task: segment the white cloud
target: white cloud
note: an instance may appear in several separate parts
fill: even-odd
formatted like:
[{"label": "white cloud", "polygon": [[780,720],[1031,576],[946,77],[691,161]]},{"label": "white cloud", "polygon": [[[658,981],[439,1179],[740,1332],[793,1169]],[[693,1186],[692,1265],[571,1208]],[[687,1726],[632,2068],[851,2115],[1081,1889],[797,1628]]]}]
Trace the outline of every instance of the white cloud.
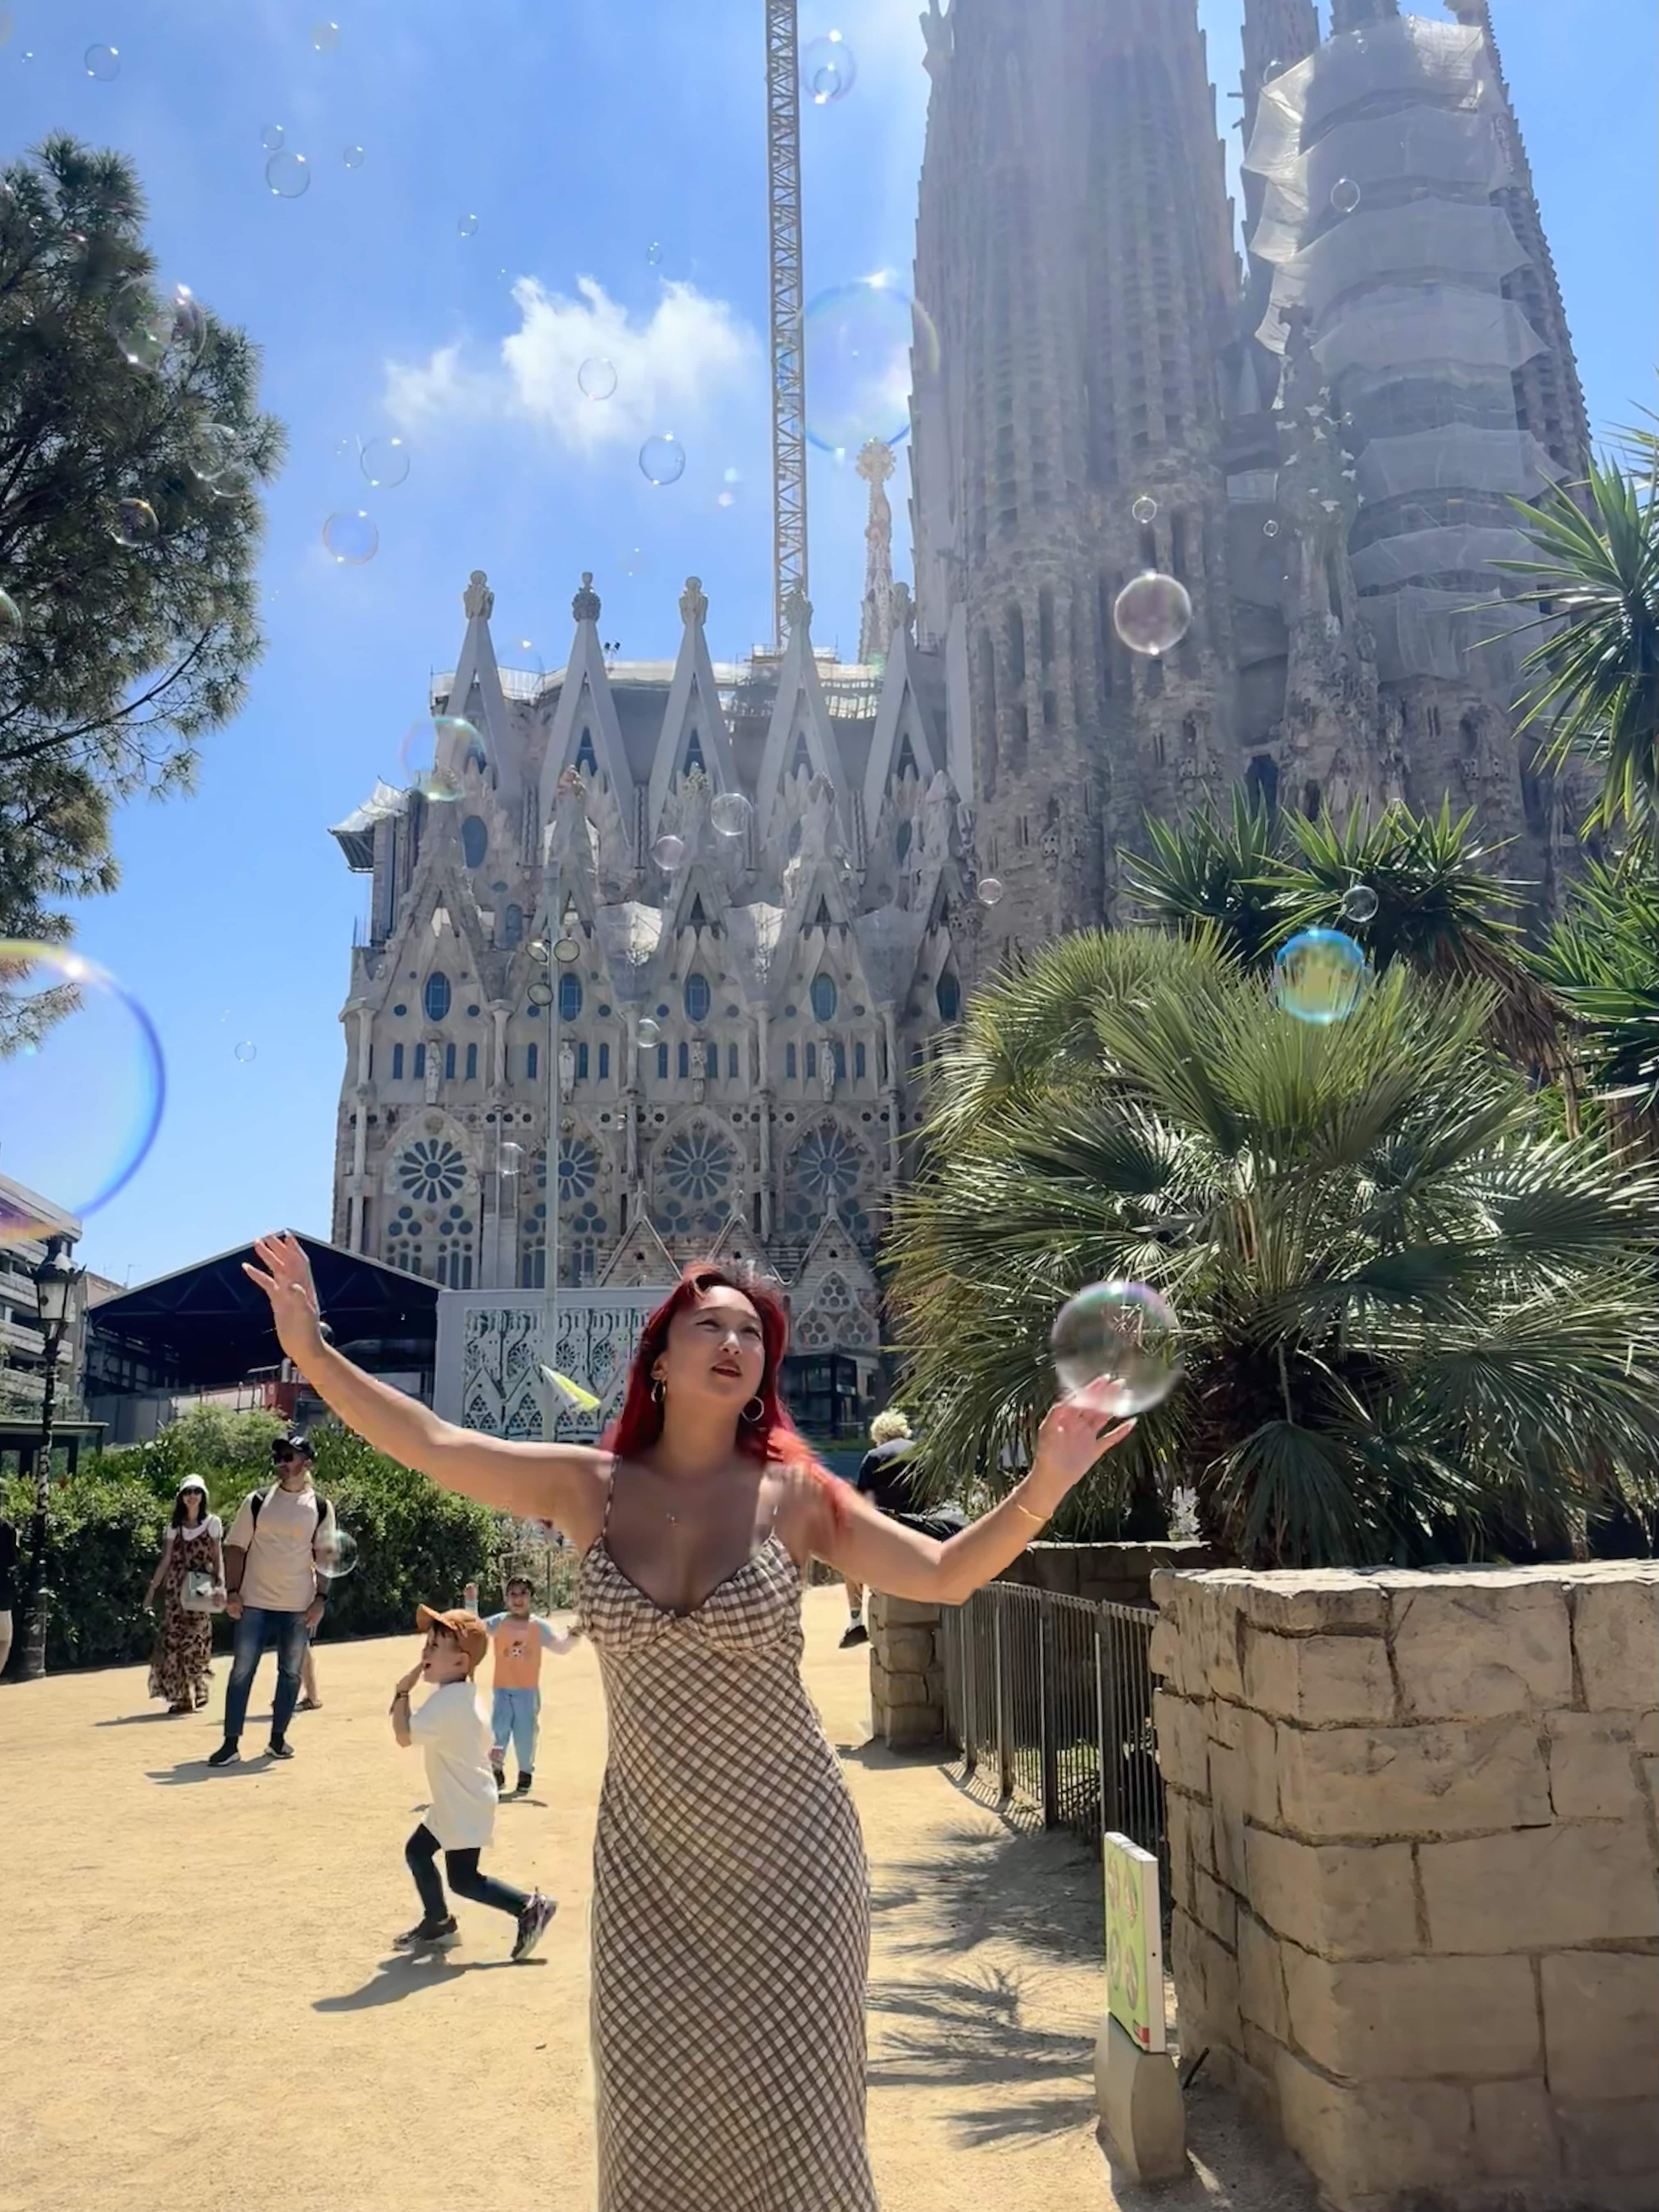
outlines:
[{"label": "white cloud", "polygon": [[[648,319],[635,319],[592,277],[581,276],[574,299],[549,290],[538,280],[522,277],[513,288],[521,325],[502,342],[496,362],[475,363],[459,343],[437,349],[422,362],[387,364],[386,403],[392,418],[413,428],[464,414],[476,420],[513,418],[538,423],[564,450],[591,459],[638,442],[654,431],[683,432],[735,404],[752,409],[765,390],[764,351],[758,334],[724,301],[709,298],[690,283],[667,282]],[[587,398],[577,380],[583,362],[607,359],[616,369],[616,392],[606,399]]]}]

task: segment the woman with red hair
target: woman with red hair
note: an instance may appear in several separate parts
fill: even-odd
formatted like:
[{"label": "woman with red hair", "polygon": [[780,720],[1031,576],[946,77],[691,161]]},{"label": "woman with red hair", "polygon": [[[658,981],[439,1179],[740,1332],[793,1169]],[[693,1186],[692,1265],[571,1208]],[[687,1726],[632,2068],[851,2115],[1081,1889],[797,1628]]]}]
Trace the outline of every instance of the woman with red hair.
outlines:
[{"label": "woman with red hair", "polygon": [[858,1820],[839,1765],[800,1678],[802,1587],[810,1558],[891,1595],[957,1604],[1013,1560],[1078,1480],[1133,1424],[1109,1425],[1110,1385],[1062,1401],[1045,1419],[1030,1473],[995,1509],[944,1542],[888,1519],[817,1466],[778,1396],[787,1318],[773,1294],[708,1266],[691,1268],[644,1326],[618,1418],[601,1449],[507,1442],[456,1426],[357,1368],[325,1342],[304,1249],[288,1234],[259,1240],[249,1275],[269,1295],[283,1351],[344,1422],[394,1459],[514,1517],[553,1522],[582,1550],[578,1615],[599,1656],[610,1707],[610,1748],[596,1834],[592,2007],[599,2159],[599,2212],[876,2212],[865,2136],[865,1996],[869,1936],[868,1881]]}]

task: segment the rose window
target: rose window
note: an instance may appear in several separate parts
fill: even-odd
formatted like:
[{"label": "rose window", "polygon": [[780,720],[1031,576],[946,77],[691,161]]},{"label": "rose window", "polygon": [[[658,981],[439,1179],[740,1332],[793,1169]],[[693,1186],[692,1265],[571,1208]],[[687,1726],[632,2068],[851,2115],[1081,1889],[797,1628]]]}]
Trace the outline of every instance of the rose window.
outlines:
[{"label": "rose window", "polygon": [[559,1195],[562,1205],[568,1206],[591,1194],[600,1175],[598,1152],[592,1146],[580,1138],[562,1138],[559,1144],[558,1164]]},{"label": "rose window", "polygon": [[805,1133],[794,1152],[787,1225],[790,1234],[811,1236],[826,1218],[836,1218],[857,1236],[870,1233],[869,1218],[855,1200],[866,1163],[857,1142],[834,1121],[824,1121]]},{"label": "rose window", "polygon": [[428,1203],[453,1199],[462,1189],[465,1178],[465,1164],[460,1151],[449,1140],[416,1139],[404,1153],[398,1164],[398,1178],[400,1189]]},{"label": "rose window", "polygon": [[714,1131],[700,1124],[677,1133],[664,1148],[664,1173],[669,1188],[680,1197],[702,1203],[724,1194],[729,1183],[734,1163],[733,1148]]}]

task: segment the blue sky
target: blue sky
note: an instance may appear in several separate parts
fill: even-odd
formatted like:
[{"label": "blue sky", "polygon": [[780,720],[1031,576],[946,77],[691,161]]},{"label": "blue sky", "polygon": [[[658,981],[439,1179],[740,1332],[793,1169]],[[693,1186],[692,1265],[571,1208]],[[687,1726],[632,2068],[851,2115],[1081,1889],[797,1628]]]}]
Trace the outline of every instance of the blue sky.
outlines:
[{"label": "blue sky", "polygon": [[[129,807],[117,825],[123,886],[81,917],[80,945],[144,1001],[167,1054],[168,1099],[158,1139],[129,1187],[88,1219],[82,1258],[135,1283],[283,1223],[325,1234],[349,945],[363,896],[325,832],[396,765],[431,670],[454,665],[467,572],[489,572],[502,659],[525,638],[550,667],[563,660],[578,573],[591,567],[605,602],[601,630],[630,657],[673,652],[683,578],[702,576],[715,654],[732,658],[767,635],[771,617],[762,0],[687,8],[641,0],[0,0],[0,149],[9,158],[58,126],[130,154],[146,185],[160,268],[251,331],[264,350],[264,400],[290,428],[290,461],[270,495],[262,574],[268,647],[240,720],[207,740],[193,797]],[[1497,33],[1528,145],[1595,422],[1615,424],[1654,393],[1656,25],[1650,0],[1602,0],[1593,17],[1540,0],[1496,0]],[[802,39],[839,27],[860,65],[848,96],[802,117],[808,295],[881,269],[908,272],[927,90],[915,0],[800,0]],[[809,489],[815,637],[854,650],[862,567],[863,485],[817,455]],[[1223,128],[1236,116],[1238,0],[1203,0]],[[364,507],[377,521],[380,552],[361,568],[336,567],[319,543],[330,512]],[[372,491],[357,469],[357,441],[398,429],[410,441],[411,473],[396,490]],[[266,190],[261,128],[275,121],[309,163],[310,189],[289,201]],[[679,436],[689,459],[678,485],[653,490],[635,464],[640,439],[659,428]],[[574,365],[590,351],[617,361],[617,397],[597,407],[574,391]],[[22,1177],[45,1153],[27,1127],[0,1132],[0,1166]],[[89,78],[82,57],[95,43],[119,50],[113,81]],[[313,27],[332,16],[338,44],[319,53]],[[727,469],[739,472],[736,501],[718,506]]]}]

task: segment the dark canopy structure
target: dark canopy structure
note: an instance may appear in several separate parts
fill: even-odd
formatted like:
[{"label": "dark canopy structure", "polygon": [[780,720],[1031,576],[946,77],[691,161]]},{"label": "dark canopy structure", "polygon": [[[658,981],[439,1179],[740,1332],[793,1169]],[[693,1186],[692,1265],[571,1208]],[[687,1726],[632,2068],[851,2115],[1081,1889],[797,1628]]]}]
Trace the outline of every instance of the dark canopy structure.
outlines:
[{"label": "dark canopy structure", "polygon": [[[278,1374],[283,1358],[266,1298],[241,1270],[255,1256],[249,1244],[126,1291],[91,1309],[88,1316],[87,1393],[95,1398],[215,1391]],[[428,1401],[435,1344],[437,1285],[356,1253],[301,1235],[315,1279],[321,1310],[334,1346],[374,1373],[420,1374]]]}]

